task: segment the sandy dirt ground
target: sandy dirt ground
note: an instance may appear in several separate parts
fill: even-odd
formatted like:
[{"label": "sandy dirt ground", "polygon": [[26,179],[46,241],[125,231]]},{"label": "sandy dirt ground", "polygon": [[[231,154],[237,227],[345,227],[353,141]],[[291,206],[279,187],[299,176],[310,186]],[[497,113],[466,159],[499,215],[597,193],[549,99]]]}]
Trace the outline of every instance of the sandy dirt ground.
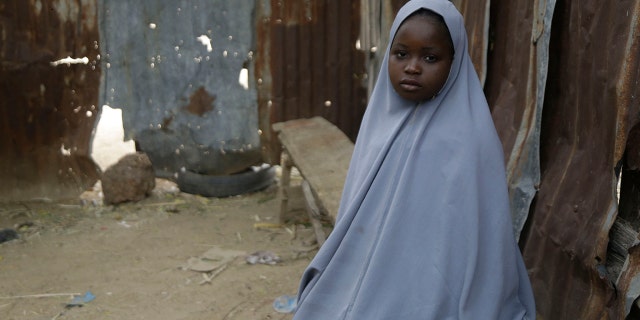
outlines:
[{"label": "sandy dirt ground", "polygon": [[[275,311],[272,302],[281,295],[295,295],[301,274],[317,250],[313,230],[303,218],[279,225],[279,203],[276,185],[257,193],[227,198],[206,198],[182,193],[166,181],[160,180],[152,196],[142,201],[114,206],[105,206],[95,199],[98,190],[83,195],[84,201],[55,202],[39,201],[24,203],[0,203],[0,228],[17,228],[21,239],[0,243],[0,319],[291,319],[292,315]],[[247,257],[258,251],[274,254],[280,259],[274,264],[266,264],[275,259],[272,254],[254,264],[247,263]],[[294,213],[290,217],[304,217],[304,212]],[[74,293],[87,300],[72,300]]]}]

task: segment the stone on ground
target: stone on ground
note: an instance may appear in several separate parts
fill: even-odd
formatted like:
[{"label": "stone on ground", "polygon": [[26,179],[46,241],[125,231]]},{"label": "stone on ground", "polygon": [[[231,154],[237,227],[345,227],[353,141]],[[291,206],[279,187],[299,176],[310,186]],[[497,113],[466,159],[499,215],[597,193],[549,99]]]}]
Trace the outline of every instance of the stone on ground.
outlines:
[{"label": "stone on ground", "polygon": [[105,170],[102,176],[102,187],[105,204],[116,204],[129,201],[140,201],[147,197],[155,187],[155,176],[153,167],[147,155],[140,152],[124,155],[119,161]]}]

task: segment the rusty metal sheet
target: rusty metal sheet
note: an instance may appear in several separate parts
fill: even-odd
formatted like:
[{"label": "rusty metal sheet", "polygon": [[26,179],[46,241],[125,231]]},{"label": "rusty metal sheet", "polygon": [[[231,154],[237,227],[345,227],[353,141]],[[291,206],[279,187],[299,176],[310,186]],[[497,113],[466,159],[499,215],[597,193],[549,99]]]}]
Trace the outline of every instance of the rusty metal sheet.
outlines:
[{"label": "rusty metal sheet", "polygon": [[456,6],[463,15],[469,43],[469,53],[482,84],[484,85],[486,77],[487,59],[489,33],[489,24],[490,4],[490,0],[462,0],[458,1],[453,1]]},{"label": "rusty metal sheet", "polygon": [[277,159],[278,150],[276,138],[264,119],[269,119],[270,123],[315,116],[321,116],[335,124],[354,140],[366,105],[366,72],[364,62],[364,52],[356,47],[360,34],[360,1],[333,1],[329,0],[315,1],[305,0],[268,1],[264,0],[257,3],[257,36],[256,77],[259,84],[258,97],[262,131],[270,134],[262,136],[262,142],[271,149],[270,159]]},{"label": "rusty metal sheet", "polygon": [[[538,311],[542,319],[623,319],[635,296],[627,297],[627,293],[637,292],[637,259],[632,255],[622,277],[613,276],[608,265],[608,251],[610,230],[617,217],[616,180],[614,169],[621,155],[620,148],[628,133],[627,124],[635,124],[640,107],[637,99],[639,75],[638,68],[638,1],[603,2],[595,0],[577,2],[557,1],[551,32],[549,70],[541,128],[540,151],[541,184],[533,205],[527,230],[523,231],[524,254],[536,296]],[[503,88],[509,82],[498,85]]]},{"label": "rusty metal sheet", "polygon": [[[96,121],[100,75],[99,54],[99,39],[96,1],[65,0],[57,1],[34,1],[10,0],[0,3],[0,89],[0,192],[0,201],[18,201],[36,198],[60,199],[75,198],[95,182],[99,175],[99,169],[89,156],[91,133]],[[70,63],[53,63],[64,58]]]},{"label": "rusty metal sheet", "polygon": [[[614,310],[614,314],[628,314],[637,318],[640,317],[638,305],[636,300],[640,297],[640,262],[638,258],[639,254],[640,210],[640,122],[637,116],[640,108],[640,50],[640,2],[636,1],[632,6],[628,3],[625,22],[620,24],[622,28],[618,40],[620,45],[625,44],[623,48],[619,47],[621,58],[620,67],[616,82],[617,131],[615,136],[614,161],[619,159],[622,166],[618,215],[615,225],[619,225],[626,221],[631,229],[631,235],[635,236],[627,246],[623,247],[624,262],[617,278],[616,285],[620,297]],[[609,249],[607,262],[608,266],[612,264],[609,260],[614,257],[613,250]],[[613,228],[609,233],[611,239],[617,238],[621,235],[614,233]],[[617,10],[619,14],[624,14],[624,7]],[[636,308],[631,307],[635,303]]]}]

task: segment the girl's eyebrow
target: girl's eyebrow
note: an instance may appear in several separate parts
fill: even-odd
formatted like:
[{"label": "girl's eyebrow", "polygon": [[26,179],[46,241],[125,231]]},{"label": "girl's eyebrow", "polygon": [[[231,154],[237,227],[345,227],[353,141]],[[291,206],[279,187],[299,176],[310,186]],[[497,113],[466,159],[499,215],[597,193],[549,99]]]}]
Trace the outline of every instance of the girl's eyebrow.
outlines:
[{"label": "girl's eyebrow", "polygon": [[[392,45],[392,47],[395,47],[408,48],[408,46],[400,42],[394,42]],[[419,48],[423,51],[436,50],[437,48],[438,47],[430,46],[426,46]]]},{"label": "girl's eyebrow", "polygon": [[406,48],[407,46],[401,43],[397,42],[396,42],[392,44],[392,47],[400,46],[401,47]]}]

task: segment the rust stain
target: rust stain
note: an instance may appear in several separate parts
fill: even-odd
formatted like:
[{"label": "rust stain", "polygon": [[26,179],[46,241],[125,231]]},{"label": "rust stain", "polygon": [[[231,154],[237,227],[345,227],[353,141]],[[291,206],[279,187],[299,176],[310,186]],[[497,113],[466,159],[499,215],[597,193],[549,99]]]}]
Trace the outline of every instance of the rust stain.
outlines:
[{"label": "rust stain", "polygon": [[640,246],[634,246],[629,249],[628,262],[625,269],[620,276],[619,284],[617,290],[626,295],[617,299],[614,314],[624,315],[628,314],[632,307],[633,302],[637,297],[638,289],[632,287],[637,285],[640,280]]},{"label": "rust stain", "polygon": [[168,131],[168,127],[169,127],[174,118],[173,116],[171,116],[163,118],[163,120],[161,128],[164,131]]},{"label": "rust stain", "polygon": [[183,107],[184,110],[190,113],[197,115],[201,117],[206,113],[213,110],[214,108],[213,102],[215,101],[216,97],[215,95],[211,95],[203,88],[205,87],[200,87],[191,95],[189,104]]},{"label": "rust stain", "polygon": [[486,78],[488,38],[489,14],[490,0],[468,0],[460,1],[453,1],[456,6],[464,16],[464,20],[468,35],[469,45],[469,54],[483,86]]},{"label": "rust stain", "polygon": [[633,124],[628,123],[629,116],[629,112],[634,94],[631,90],[637,90],[639,84],[633,80],[637,80],[637,74],[633,74],[638,71],[640,62],[637,54],[633,53],[640,51],[640,37],[636,36],[640,33],[640,24],[638,20],[640,15],[640,2],[636,1],[635,6],[628,14],[631,14],[632,19],[625,38],[621,36],[621,42],[626,42],[624,47],[625,51],[624,59],[620,68],[620,73],[618,76],[618,82],[616,86],[618,114],[617,127],[614,158],[616,161],[622,158],[626,141],[626,133]]}]

